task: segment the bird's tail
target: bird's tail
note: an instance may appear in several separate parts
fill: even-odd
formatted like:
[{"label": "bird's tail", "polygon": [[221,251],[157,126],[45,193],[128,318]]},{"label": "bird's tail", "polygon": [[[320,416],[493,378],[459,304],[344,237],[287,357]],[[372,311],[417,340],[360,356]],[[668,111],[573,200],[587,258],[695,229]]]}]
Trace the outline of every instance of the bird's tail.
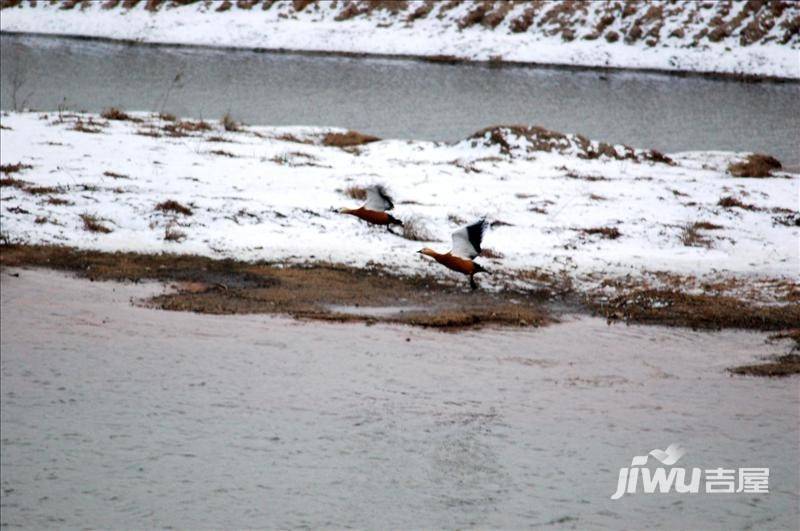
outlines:
[{"label": "bird's tail", "polygon": [[474,266],[474,273],[472,274],[482,273],[491,274],[491,272],[487,270],[482,266],[479,264],[475,262],[473,262]]}]

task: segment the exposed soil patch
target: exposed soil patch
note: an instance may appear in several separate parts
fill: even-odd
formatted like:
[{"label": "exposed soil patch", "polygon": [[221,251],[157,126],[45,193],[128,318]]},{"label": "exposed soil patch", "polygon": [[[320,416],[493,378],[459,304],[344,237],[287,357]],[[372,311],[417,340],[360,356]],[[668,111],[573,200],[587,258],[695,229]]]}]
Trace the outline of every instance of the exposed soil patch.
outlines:
[{"label": "exposed soil patch", "polygon": [[[216,314],[257,313],[289,314],[297,318],[340,321],[387,322],[452,330],[490,325],[515,326],[541,326],[553,320],[545,306],[547,294],[518,292],[502,294],[480,291],[470,292],[467,286],[444,285],[435,278],[422,276],[397,277],[389,275],[381,268],[359,269],[322,262],[305,267],[292,267],[266,262],[249,263],[230,260],[217,260],[198,256],[166,254],[108,253],[51,246],[5,245],[0,248],[0,266],[39,266],[71,271],[93,280],[137,281],[147,279],[174,282],[177,292],[155,296],[148,304],[164,309]],[[330,305],[343,305],[368,307],[397,306],[399,301],[415,310],[400,314],[371,316],[332,311]],[[418,307],[429,308],[419,312]]]},{"label": "exposed soil patch", "polygon": [[783,377],[798,374],[800,374],[800,354],[785,354],[787,355],[778,356],[765,363],[761,364],[744,365],[728,369],[732,374],[742,375],[768,377]]}]

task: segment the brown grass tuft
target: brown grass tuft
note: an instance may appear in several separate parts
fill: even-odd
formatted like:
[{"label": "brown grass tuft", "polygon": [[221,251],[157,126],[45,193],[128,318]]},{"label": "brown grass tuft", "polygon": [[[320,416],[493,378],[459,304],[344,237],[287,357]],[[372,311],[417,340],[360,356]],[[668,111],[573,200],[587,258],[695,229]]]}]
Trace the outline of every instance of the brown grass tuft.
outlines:
[{"label": "brown grass tuft", "polygon": [[618,239],[621,235],[620,231],[615,227],[596,227],[594,228],[589,228],[577,229],[581,232],[588,235],[600,235],[604,238],[609,239]]},{"label": "brown grass tuft", "polygon": [[0,165],[0,172],[6,174],[17,173],[25,169],[31,169],[32,167],[31,165],[20,163],[10,164]]},{"label": "brown grass tuft", "polygon": [[356,200],[366,200],[367,196],[366,188],[359,186],[353,185],[346,188],[343,193],[349,197]]},{"label": "brown grass tuft", "polygon": [[130,179],[130,177],[126,175],[118,173],[111,171],[104,171],[103,175],[114,179]]},{"label": "brown grass tuft", "polygon": [[165,228],[164,240],[178,243],[186,239],[187,235],[186,233],[170,225]]},{"label": "brown grass tuft", "polygon": [[55,206],[63,206],[70,205],[74,204],[74,203],[68,200],[62,198],[54,197],[51,196],[46,199],[46,203]]},{"label": "brown grass tuft", "polygon": [[112,229],[109,228],[102,224],[102,220],[96,216],[86,213],[79,215],[82,220],[84,225],[84,230],[95,233],[104,233],[104,234],[112,232]]},{"label": "brown grass tuft", "polygon": [[226,131],[231,132],[236,132],[241,131],[241,124],[235,121],[229,113],[227,113],[221,118],[221,123]]},{"label": "brown grass tuft", "polygon": [[703,247],[710,248],[713,242],[698,231],[702,230],[716,230],[724,228],[719,225],[704,221],[701,221],[685,226],[681,234],[681,240],[684,245],[690,247]]},{"label": "brown grass tuft", "polygon": [[720,199],[717,204],[719,206],[730,209],[735,207],[751,211],[756,211],[761,210],[754,205],[750,204],[744,203],[740,200],[731,196],[725,196]]},{"label": "brown grass tuft", "polygon": [[729,173],[735,177],[740,177],[763,178],[772,176],[772,170],[781,169],[782,165],[778,160],[771,156],[762,154],[749,154],[745,161],[729,164],[728,169]]},{"label": "brown grass tuft", "polygon": [[436,239],[429,231],[423,222],[418,218],[412,218],[404,220],[402,228],[403,230],[402,234],[403,238],[413,241],[422,241],[426,242],[431,241],[435,241]]},{"label": "brown grass tuft", "polygon": [[321,143],[326,146],[337,147],[346,147],[357,146],[381,140],[380,138],[371,135],[367,135],[354,131],[348,131],[344,133],[329,133],[324,136]]},{"label": "brown grass tuft", "polygon": [[108,120],[129,121],[139,123],[143,121],[142,119],[133,117],[124,112],[117,108],[112,107],[106,109],[101,112],[101,117]]},{"label": "brown grass tuft", "polygon": [[187,216],[192,216],[193,212],[190,208],[182,204],[177,201],[170,199],[157,204],[154,209],[163,212],[171,212]]}]

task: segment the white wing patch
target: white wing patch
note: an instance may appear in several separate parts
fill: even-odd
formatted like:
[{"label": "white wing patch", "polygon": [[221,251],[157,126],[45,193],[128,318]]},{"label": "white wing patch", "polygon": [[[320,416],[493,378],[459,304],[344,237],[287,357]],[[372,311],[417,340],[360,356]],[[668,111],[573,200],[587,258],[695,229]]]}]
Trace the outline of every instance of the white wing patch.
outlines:
[{"label": "white wing patch", "polygon": [[463,258],[467,258],[471,259],[476,257],[479,253],[470,242],[468,232],[466,226],[452,233],[452,254]]},{"label": "white wing patch", "polygon": [[385,211],[393,209],[394,205],[393,204],[391,198],[382,186],[372,186],[366,189],[367,199],[364,205],[366,209],[378,211]]}]

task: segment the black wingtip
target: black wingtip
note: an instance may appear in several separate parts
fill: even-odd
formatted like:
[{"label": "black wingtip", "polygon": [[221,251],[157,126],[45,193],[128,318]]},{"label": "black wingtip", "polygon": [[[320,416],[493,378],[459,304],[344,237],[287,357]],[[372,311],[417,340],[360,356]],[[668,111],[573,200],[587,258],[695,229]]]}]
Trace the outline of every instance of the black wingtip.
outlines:
[{"label": "black wingtip", "polygon": [[393,199],[387,189],[383,184],[375,184],[375,189],[381,198],[388,203],[386,210],[391,210],[394,208],[394,204]]}]

